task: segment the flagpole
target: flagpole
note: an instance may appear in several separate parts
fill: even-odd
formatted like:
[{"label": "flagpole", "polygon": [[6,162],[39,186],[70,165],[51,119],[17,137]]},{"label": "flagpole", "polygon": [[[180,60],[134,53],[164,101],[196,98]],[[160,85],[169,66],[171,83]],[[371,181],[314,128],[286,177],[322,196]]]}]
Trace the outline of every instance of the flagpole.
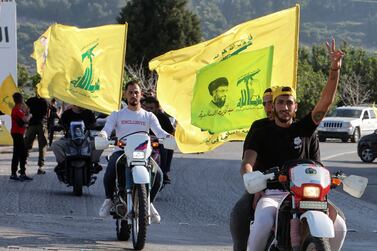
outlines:
[{"label": "flagpole", "polygon": [[125,30],[124,40],[123,49],[123,57],[121,71],[120,86],[120,90],[119,101],[118,110],[120,110],[121,106],[121,100],[123,93],[123,83],[124,73],[123,75],[125,65],[126,49],[127,38],[128,24],[127,22],[124,23],[125,27],[124,26]]}]

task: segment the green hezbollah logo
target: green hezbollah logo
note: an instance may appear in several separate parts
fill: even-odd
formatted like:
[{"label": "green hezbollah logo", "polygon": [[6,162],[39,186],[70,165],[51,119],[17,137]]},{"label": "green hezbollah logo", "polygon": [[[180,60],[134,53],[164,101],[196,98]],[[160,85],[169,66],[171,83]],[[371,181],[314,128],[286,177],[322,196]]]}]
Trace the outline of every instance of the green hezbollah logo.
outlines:
[{"label": "green hezbollah logo", "polygon": [[10,97],[9,96],[5,96],[2,100],[1,102],[5,104],[11,109],[14,107],[14,102],[12,102]]},{"label": "green hezbollah logo", "polygon": [[86,67],[85,71],[83,76],[78,77],[76,80],[72,80],[71,83],[73,87],[81,89],[86,91],[90,91],[92,93],[100,89],[100,87],[99,78],[93,85],[93,57],[95,57],[93,51],[98,45],[98,43],[93,46],[87,50],[81,55],[82,60],[82,64],[86,58],[87,59],[88,59],[90,63],[89,67]]},{"label": "green hezbollah logo", "polygon": [[239,53],[250,45],[250,42],[243,44],[242,42],[238,48],[231,48],[227,51],[223,50],[221,61],[208,65],[197,72],[192,101],[191,104],[191,124],[211,133],[217,133],[246,128],[250,126],[251,121],[265,116],[262,104],[262,99],[263,91],[271,85],[271,76],[273,56],[273,48],[272,46],[257,50]]}]

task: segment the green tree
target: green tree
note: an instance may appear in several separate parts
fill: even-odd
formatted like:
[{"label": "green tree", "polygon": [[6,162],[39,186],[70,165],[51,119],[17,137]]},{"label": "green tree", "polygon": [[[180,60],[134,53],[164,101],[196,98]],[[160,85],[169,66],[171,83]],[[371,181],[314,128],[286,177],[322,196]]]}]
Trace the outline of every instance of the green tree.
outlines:
[{"label": "green tree", "polygon": [[136,66],[142,63],[146,69],[149,61],[153,58],[169,51],[181,48],[198,43],[201,39],[201,35],[198,17],[186,8],[186,0],[161,0],[157,1],[149,0],[131,0],[122,8],[117,20],[120,23],[128,22],[128,31],[126,61],[127,64]]},{"label": "green tree", "polygon": [[20,64],[17,64],[17,77],[18,87],[22,88],[26,86],[27,86],[29,79],[29,73],[27,69],[24,65]]},{"label": "green tree", "polygon": [[214,37],[224,32],[227,26],[227,21],[220,9],[215,0],[202,1],[200,0],[192,0],[192,8],[197,15],[201,17],[200,19],[203,35],[206,40]]},{"label": "green tree", "polygon": [[301,118],[306,115],[312,110],[319,99],[322,89],[326,82],[325,76],[319,71],[315,72],[313,69],[313,66],[304,60],[300,60],[298,67],[298,75],[297,96],[297,100],[299,104],[298,108],[297,117]]}]

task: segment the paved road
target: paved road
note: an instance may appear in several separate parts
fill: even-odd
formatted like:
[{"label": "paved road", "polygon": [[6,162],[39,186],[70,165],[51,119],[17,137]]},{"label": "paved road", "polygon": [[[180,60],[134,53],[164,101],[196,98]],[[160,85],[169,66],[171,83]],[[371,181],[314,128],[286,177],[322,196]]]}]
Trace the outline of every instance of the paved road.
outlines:
[{"label": "paved road", "polygon": [[[35,179],[31,182],[15,182],[9,180],[11,148],[0,147],[0,162],[0,249],[11,248],[25,250],[128,250],[132,248],[131,242],[117,242],[115,235],[115,225],[112,219],[101,219],[97,217],[97,212],[104,198],[102,183],[103,172],[99,174],[99,179],[96,184],[85,190],[83,197],[76,197],[71,194],[71,189],[58,182],[53,171],[54,159],[49,151],[47,158],[47,174],[43,176],[35,176],[37,160],[35,151],[31,155],[28,171]],[[243,191],[243,186],[239,171],[241,143],[233,142],[206,154],[175,154],[172,173],[173,182],[161,192],[155,204],[163,219],[161,225],[152,225],[148,231],[148,242],[145,250],[231,250],[231,239],[228,227],[230,210]],[[348,173],[366,175],[370,177],[371,183],[365,196],[359,201],[341,192],[334,191],[331,197],[334,202],[343,209],[347,217],[348,226],[351,230],[348,236],[343,250],[375,250],[377,245],[377,206],[375,182],[376,178],[375,165],[361,163],[355,152],[356,144],[326,143],[321,144],[322,158],[329,168],[335,170],[341,168]]]}]

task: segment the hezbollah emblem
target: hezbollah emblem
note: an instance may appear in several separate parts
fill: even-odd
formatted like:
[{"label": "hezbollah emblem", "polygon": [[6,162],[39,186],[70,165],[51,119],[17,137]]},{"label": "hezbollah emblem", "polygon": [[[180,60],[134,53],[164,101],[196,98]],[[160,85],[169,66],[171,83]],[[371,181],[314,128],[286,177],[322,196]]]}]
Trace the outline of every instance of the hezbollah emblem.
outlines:
[{"label": "hezbollah emblem", "polygon": [[86,68],[83,76],[79,76],[76,80],[72,80],[71,83],[73,87],[92,92],[92,93],[100,89],[100,87],[99,78],[94,84],[93,73],[93,57],[95,57],[95,55],[93,51],[98,45],[98,43],[97,43],[86,51],[81,55],[82,61],[83,64],[86,59],[89,60],[89,66],[87,67]]}]

